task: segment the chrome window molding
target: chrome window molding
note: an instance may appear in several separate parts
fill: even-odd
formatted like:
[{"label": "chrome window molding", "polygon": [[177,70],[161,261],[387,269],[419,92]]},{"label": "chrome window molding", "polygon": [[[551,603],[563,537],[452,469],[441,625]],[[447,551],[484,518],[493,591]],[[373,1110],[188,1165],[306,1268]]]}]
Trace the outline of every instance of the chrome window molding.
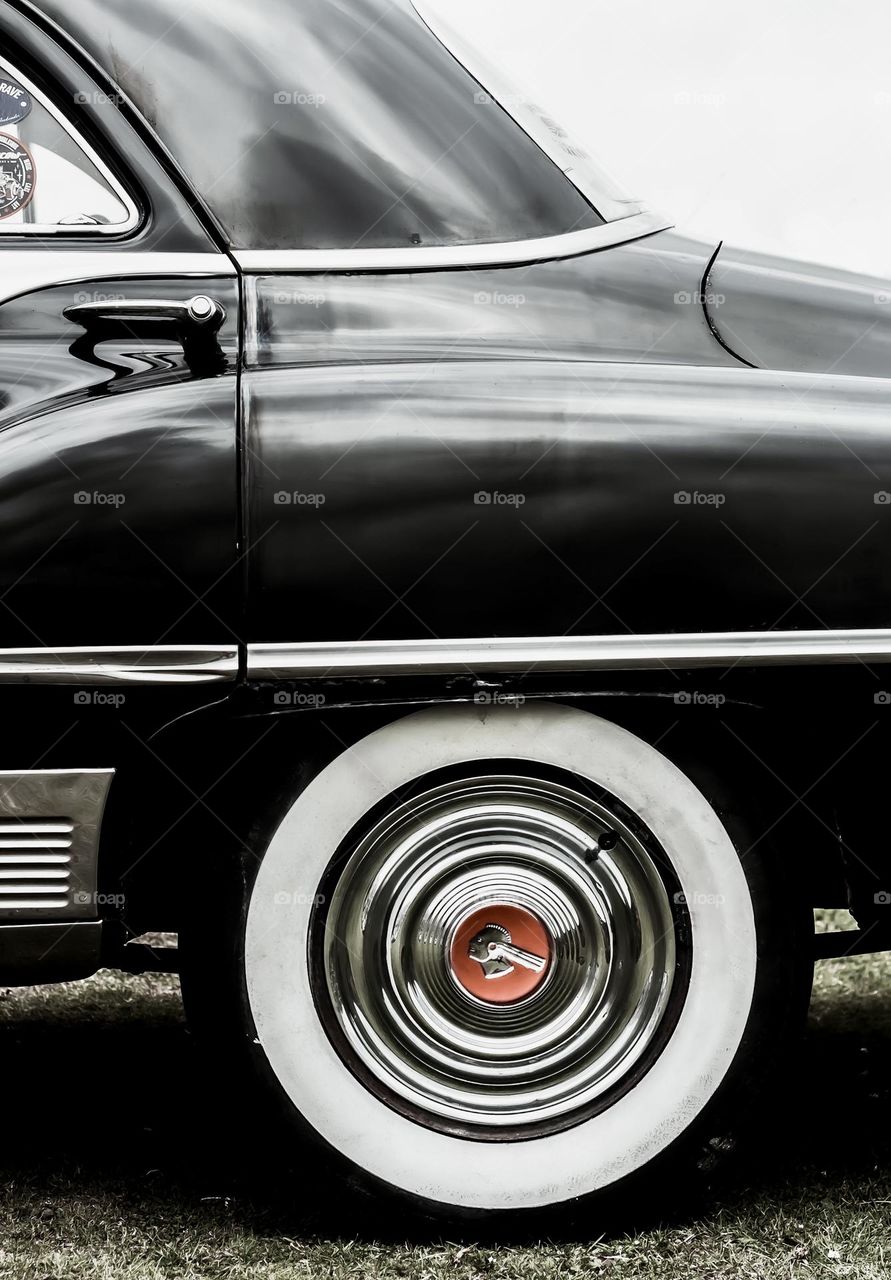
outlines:
[{"label": "chrome window molding", "polygon": [[700,667],[749,666],[868,662],[891,662],[891,630],[832,630],[705,633],[613,636],[512,638],[274,644],[249,644],[247,659],[247,678],[258,681],[336,677],[375,677],[393,675],[440,675],[470,672],[514,673],[534,669],[539,672],[578,672],[590,670],[681,669]]},{"label": "chrome window molding", "polygon": [[508,267],[573,257],[622,244],[671,228],[671,221],[653,211],[644,211],[617,220],[583,230],[531,240],[486,244],[448,245],[365,249],[233,250],[233,257],[244,271],[256,274],[279,274],[403,272],[464,268]]},{"label": "chrome window molding", "polygon": [[71,121],[36,87],[31,80],[5,59],[0,58],[0,70],[25,88],[35,101],[40,104],[80,149],[107,183],[128,214],[125,221],[119,223],[82,225],[70,224],[17,224],[5,226],[0,221],[0,239],[24,239],[37,235],[45,238],[60,236],[90,239],[112,236],[125,236],[138,229],[143,219],[135,200]]},{"label": "chrome window molding", "polygon": [[210,277],[235,277],[236,270],[228,257],[221,253],[180,253],[120,251],[87,247],[39,249],[20,244],[3,246],[0,240],[0,304],[43,288],[114,279],[145,277],[205,278]]},{"label": "chrome window molding", "polygon": [[0,684],[145,685],[210,683],[234,680],[238,672],[238,648],[234,644],[219,646],[168,646],[41,649],[0,649]]}]

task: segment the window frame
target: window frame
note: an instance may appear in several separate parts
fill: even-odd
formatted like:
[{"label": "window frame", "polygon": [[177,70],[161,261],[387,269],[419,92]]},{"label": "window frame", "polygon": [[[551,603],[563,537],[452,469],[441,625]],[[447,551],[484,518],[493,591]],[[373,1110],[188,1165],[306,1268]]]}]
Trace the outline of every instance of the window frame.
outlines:
[{"label": "window frame", "polygon": [[19,239],[24,241],[36,236],[42,239],[58,237],[69,239],[87,240],[112,236],[118,238],[130,235],[139,229],[143,220],[139,206],[130,192],[74,124],[28,76],[20,72],[8,57],[0,55],[0,75],[5,75],[26,89],[33,101],[46,111],[82,152],[108,186],[127,214],[126,221],[112,224],[83,224],[7,223],[0,218],[0,240]]},{"label": "window frame", "polygon": [[672,228],[673,221],[655,212],[644,211],[585,230],[565,233],[539,239],[473,244],[342,250],[335,249],[267,250],[232,249],[228,252],[242,270],[249,274],[304,274],[413,272],[494,267],[513,267],[571,258],[629,243]]}]

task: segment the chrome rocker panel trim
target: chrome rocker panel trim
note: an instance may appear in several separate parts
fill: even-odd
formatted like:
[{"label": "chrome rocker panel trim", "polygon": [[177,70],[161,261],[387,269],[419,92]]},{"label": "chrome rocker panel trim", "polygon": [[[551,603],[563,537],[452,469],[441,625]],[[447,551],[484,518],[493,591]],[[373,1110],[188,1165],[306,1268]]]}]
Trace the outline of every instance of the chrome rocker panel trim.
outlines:
[{"label": "chrome rocker panel trim", "polygon": [[246,676],[255,681],[327,677],[373,677],[404,674],[429,675],[469,672],[572,671],[779,665],[811,663],[891,662],[891,630],[865,630],[746,632],[650,635],[348,642],[297,644],[249,644]]},{"label": "chrome rocker panel trim", "polygon": [[642,212],[587,229],[544,238],[504,243],[339,250],[335,249],[299,250],[237,250],[231,255],[244,271],[255,274],[274,274],[400,272],[463,268],[506,267],[573,257],[622,244],[671,228],[671,221],[653,212]]},{"label": "chrome rocker panel trim", "polygon": [[41,649],[0,649],[0,684],[31,684],[107,685],[112,684],[146,685],[207,683],[234,680],[238,672],[238,650],[235,644],[222,646],[168,646]]}]

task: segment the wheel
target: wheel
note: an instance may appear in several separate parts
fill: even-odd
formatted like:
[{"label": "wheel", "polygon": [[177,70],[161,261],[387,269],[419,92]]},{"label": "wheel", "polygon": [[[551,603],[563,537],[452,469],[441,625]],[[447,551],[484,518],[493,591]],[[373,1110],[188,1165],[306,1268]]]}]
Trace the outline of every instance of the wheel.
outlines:
[{"label": "wheel", "polygon": [[[260,1080],[279,1097],[297,1132],[308,1133],[351,1180],[449,1217],[526,1214],[608,1194],[638,1196],[657,1168],[663,1185],[692,1173],[712,1138],[725,1133],[726,1115],[740,1115],[806,1006],[809,967],[802,961],[801,917],[784,907],[780,877],[760,848],[738,847],[701,790],[659,751],[613,723],[564,705],[531,704],[521,708],[438,707],[412,714],[372,733],[331,762],[297,795],[264,851],[253,884],[244,888],[243,944],[228,985],[211,965],[203,989],[223,990]],[[190,1002],[201,1002],[202,982],[187,980]]]}]

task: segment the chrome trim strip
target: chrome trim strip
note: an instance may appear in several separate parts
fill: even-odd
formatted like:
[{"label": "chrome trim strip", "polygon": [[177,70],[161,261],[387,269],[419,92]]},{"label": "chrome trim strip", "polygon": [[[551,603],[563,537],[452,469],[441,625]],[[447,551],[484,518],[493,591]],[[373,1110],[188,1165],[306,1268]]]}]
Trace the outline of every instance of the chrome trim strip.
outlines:
[{"label": "chrome trim strip", "polygon": [[365,677],[407,674],[506,673],[530,670],[557,672],[596,670],[658,669],[810,663],[891,662],[891,630],[741,632],[650,635],[347,642],[323,644],[249,644],[246,670],[249,679],[260,681],[325,677]]},{"label": "chrome trim strip", "polygon": [[0,237],[0,304],[42,288],[115,279],[150,277],[202,278],[209,277],[234,277],[237,273],[231,260],[223,253],[177,253],[129,251],[85,247],[81,248],[32,249],[30,245],[4,243]]},{"label": "chrome trim strip", "polygon": [[0,69],[5,70],[9,77],[25,87],[30,95],[56,122],[66,135],[87,157],[107,183],[126,211],[128,216],[123,223],[82,225],[70,224],[10,224],[0,228],[2,238],[38,235],[42,237],[62,236],[107,237],[111,235],[124,236],[133,231],[140,225],[141,217],[136,202],[90,144],[83,137],[72,121],[66,118],[30,80],[4,59],[0,59]]},{"label": "chrome trim strip", "polygon": [[206,683],[233,680],[238,673],[238,648],[233,644],[221,646],[147,646],[46,649],[0,649],[0,684],[31,684],[105,685],[114,684],[145,685]]},{"label": "chrome trim strip", "polygon": [[550,237],[506,243],[338,250],[334,249],[300,250],[235,250],[232,255],[243,270],[257,274],[276,274],[394,272],[463,268],[505,267],[572,257],[621,244],[671,228],[672,222],[654,212],[643,212],[587,229]]}]

